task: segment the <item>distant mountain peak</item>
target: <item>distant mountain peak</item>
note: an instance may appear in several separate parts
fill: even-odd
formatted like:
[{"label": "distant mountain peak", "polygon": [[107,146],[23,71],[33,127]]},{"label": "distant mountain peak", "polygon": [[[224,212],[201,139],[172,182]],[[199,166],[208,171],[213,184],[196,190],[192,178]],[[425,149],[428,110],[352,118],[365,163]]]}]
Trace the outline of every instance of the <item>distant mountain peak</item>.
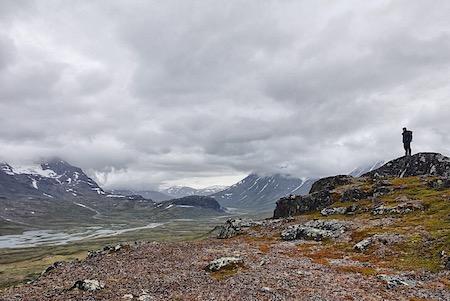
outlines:
[{"label": "distant mountain peak", "polygon": [[266,174],[260,175],[256,173],[251,173],[245,178],[223,191],[211,195],[215,197],[222,206],[232,208],[239,208],[255,210],[259,211],[272,209],[275,203],[278,198],[292,194],[304,195],[308,193],[311,186],[315,180],[306,178],[297,178],[290,175],[286,175],[279,173],[270,175]]}]

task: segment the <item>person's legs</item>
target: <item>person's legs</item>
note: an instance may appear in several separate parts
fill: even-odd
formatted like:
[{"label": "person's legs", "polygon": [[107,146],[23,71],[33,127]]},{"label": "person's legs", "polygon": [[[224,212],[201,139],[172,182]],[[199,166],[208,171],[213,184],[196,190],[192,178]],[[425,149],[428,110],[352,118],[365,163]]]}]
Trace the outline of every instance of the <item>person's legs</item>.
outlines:
[{"label": "person's legs", "polygon": [[408,147],[407,143],[404,143],[405,156],[408,156]]},{"label": "person's legs", "polygon": [[406,156],[411,156],[411,150],[410,143],[404,143],[405,155]]}]

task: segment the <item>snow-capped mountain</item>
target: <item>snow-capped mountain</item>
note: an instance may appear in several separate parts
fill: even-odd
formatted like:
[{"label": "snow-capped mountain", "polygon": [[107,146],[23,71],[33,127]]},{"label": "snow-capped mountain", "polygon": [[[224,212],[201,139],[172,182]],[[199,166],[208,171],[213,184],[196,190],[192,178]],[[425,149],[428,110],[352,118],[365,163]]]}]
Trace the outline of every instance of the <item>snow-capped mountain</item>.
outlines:
[{"label": "snow-capped mountain", "polygon": [[116,190],[111,190],[110,193],[116,195],[140,195],[146,199],[150,199],[156,202],[159,202],[169,200],[174,198],[162,192],[151,190],[139,190],[119,189],[114,189]]},{"label": "snow-capped mountain", "polygon": [[364,174],[371,171],[375,170],[384,165],[385,161],[379,160],[381,161],[377,161],[373,162],[357,167],[348,174],[354,177],[359,177]]},{"label": "snow-capped mountain", "polygon": [[217,185],[204,188],[198,189],[190,187],[184,186],[174,186],[164,189],[161,190],[161,192],[173,198],[179,198],[187,196],[195,195],[206,196],[211,195],[224,190],[228,188],[228,186],[224,186]]},{"label": "snow-capped mountain", "polygon": [[0,163],[0,195],[6,197],[27,195],[45,198],[64,198],[82,196],[86,197],[101,196],[106,194],[100,186],[79,168],[71,165],[64,160],[54,159],[40,164],[22,166],[16,165],[12,165],[5,163]]},{"label": "snow-capped mountain", "polygon": [[227,189],[212,195],[222,206],[230,208],[237,208],[250,209],[260,211],[273,209],[277,200],[281,197],[291,194],[300,195],[304,195],[308,193],[315,179],[302,179],[280,174],[262,176],[255,174],[250,174],[250,175]]}]

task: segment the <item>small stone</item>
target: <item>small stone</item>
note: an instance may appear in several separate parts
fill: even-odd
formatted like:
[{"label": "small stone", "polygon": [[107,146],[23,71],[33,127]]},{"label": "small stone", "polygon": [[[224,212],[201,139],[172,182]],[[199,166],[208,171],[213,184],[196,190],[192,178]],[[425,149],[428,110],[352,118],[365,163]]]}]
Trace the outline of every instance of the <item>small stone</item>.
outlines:
[{"label": "small stone", "polygon": [[208,271],[218,271],[224,268],[233,268],[238,266],[242,264],[243,263],[243,259],[239,257],[222,257],[217,259],[210,262],[205,268]]},{"label": "small stone", "polygon": [[391,289],[392,288],[394,288],[398,286],[415,286],[416,282],[412,280],[407,279],[399,276],[393,275],[389,275],[381,274],[377,276],[377,278],[387,283],[387,287]]},{"label": "small stone", "polygon": [[270,292],[273,290],[269,287],[262,287],[261,290],[263,292]]},{"label": "small stone", "polygon": [[101,282],[97,280],[93,279],[87,279],[83,280],[80,280],[76,281],[73,287],[73,288],[77,288],[81,290],[88,291],[95,291],[103,289],[105,285]]},{"label": "small stone", "polygon": [[126,294],[122,296],[122,299],[131,300],[132,300],[134,296],[131,294]]}]

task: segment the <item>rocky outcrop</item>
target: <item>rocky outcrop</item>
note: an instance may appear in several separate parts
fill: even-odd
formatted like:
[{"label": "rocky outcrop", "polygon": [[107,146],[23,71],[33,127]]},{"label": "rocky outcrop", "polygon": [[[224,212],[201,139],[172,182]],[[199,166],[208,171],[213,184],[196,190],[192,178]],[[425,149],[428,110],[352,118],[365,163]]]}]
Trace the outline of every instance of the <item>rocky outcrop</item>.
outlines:
[{"label": "rocky outcrop", "polygon": [[422,202],[420,201],[414,200],[412,201],[404,202],[394,206],[389,206],[381,205],[371,210],[373,215],[394,214],[404,214],[409,213],[413,211],[424,210],[425,208]]},{"label": "rocky outcrop", "polygon": [[295,225],[290,226],[281,233],[281,238],[284,240],[293,240],[297,239],[314,240],[320,240],[332,238],[336,238],[346,231],[347,227],[346,223],[335,220],[314,220],[303,224]]},{"label": "rocky outcrop", "polygon": [[344,191],[341,198],[341,201],[346,202],[352,201],[356,201],[364,199],[372,195],[372,192],[368,192],[358,188],[351,188]]},{"label": "rocky outcrop", "polygon": [[391,244],[399,243],[403,238],[404,237],[398,234],[376,234],[362,240],[356,244],[355,244],[353,248],[358,251],[362,252],[367,250],[371,245],[380,243],[384,245],[393,245]]},{"label": "rocky outcrop", "polygon": [[258,225],[261,223],[259,222],[255,222],[251,220],[245,220],[238,218],[236,219],[230,219],[226,221],[224,225],[218,227],[219,233],[217,234],[217,238],[221,239],[225,239],[233,237],[238,235],[244,233],[244,229],[254,226]]},{"label": "rocky outcrop", "polygon": [[313,184],[309,193],[311,194],[314,193],[326,190],[327,191],[333,190],[335,188],[339,186],[350,184],[352,183],[353,177],[348,175],[338,175],[336,176],[328,177],[320,179]]},{"label": "rocky outcrop", "polygon": [[268,219],[260,221],[255,221],[248,219],[234,218],[236,219],[229,219],[222,225],[215,228],[211,233],[217,233],[217,238],[221,239],[225,239],[233,237],[242,234],[246,233],[249,228],[256,226],[260,226],[264,227],[271,226],[281,223],[287,222],[291,219],[288,218],[284,219]]},{"label": "rocky outcrop", "polygon": [[446,178],[450,177],[450,158],[444,156],[438,153],[419,153],[412,156],[407,156],[398,158],[387,163],[381,167],[375,170],[365,174],[362,176],[373,177],[403,177],[427,175],[441,176]]},{"label": "rocky outcrop", "polygon": [[303,213],[321,209],[326,207],[332,204],[332,200],[330,192],[326,190],[321,191],[317,192],[304,196],[290,196],[282,198],[277,201],[276,206],[273,217],[276,218],[287,217],[297,215]]},{"label": "rocky outcrop", "polygon": [[239,257],[222,257],[217,259],[210,262],[205,268],[205,270],[213,272],[218,271],[222,269],[230,269],[235,268],[243,264],[243,259]]}]

